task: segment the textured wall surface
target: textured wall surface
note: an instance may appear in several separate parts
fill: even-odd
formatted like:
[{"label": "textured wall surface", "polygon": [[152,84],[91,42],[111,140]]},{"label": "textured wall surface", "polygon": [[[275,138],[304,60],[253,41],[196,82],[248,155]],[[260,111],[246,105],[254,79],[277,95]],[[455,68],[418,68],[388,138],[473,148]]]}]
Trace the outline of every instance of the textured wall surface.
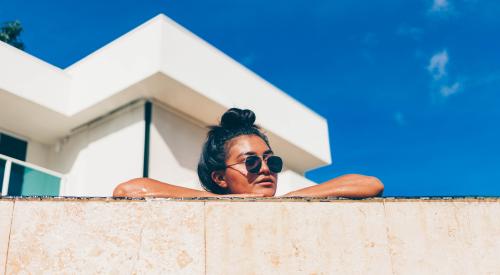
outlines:
[{"label": "textured wall surface", "polygon": [[359,200],[253,199],[181,200],[154,199],[150,200],[77,199],[6,199],[0,199],[0,274],[265,274],[500,274],[500,198],[476,199],[381,199]]}]

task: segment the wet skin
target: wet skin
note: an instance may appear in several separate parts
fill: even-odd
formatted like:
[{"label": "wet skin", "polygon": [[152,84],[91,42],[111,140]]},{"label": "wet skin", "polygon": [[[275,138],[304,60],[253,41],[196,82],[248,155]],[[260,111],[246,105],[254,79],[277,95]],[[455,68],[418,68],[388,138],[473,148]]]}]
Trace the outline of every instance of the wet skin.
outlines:
[{"label": "wet skin", "polygon": [[254,155],[261,157],[265,159],[269,156],[273,155],[273,152],[261,138],[255,135],[241,135],[229,141],[226,145],[226,165],[232,165],[221,171],[216,171],[212,172],[212,179],[220,186],[227,189],[229,194],[261,194],[266,197],[271,197],[275,194],[277,186],[277,174],[270,171],[265,160],[263,161],[261,168],[257,173],[251,173],[247,171],[245,164],[245,160],[247,156]]}]

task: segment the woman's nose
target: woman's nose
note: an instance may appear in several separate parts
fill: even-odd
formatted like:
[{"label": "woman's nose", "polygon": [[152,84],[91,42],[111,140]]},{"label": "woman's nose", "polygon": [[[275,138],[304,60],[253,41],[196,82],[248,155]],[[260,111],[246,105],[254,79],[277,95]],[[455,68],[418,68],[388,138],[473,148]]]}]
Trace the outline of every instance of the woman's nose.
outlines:
[{"label": "woman's nose", "polygon": [[271,173],[266,160],[262,160],[262,163],[261,168],[259,172],[259,173],[263,174],[268,175]]}]

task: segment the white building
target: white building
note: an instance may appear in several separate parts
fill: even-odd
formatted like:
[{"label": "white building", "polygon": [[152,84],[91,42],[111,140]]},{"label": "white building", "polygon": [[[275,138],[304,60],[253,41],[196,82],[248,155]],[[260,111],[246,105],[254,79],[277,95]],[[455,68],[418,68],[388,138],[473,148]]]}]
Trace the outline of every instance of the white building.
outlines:
[{"label": "white building", "polygon": [[117,184],[132,178],[146,176],[173,184],[200,189],[196,168],[202,144],[206,136],[206,126],[217,123],[222,113],[230,107],[248,108],[256,112],[258,122],[267,133],[274,151],[285,160],[285,170],[279,175],[278,194],[314,183],[303,177],[305,171],[331,163],[327,121],[223,53],[163,15],[159,15],[65,69],[60,69],[22,51],[0,42],[0,178],[3,195],[109,196]]}]

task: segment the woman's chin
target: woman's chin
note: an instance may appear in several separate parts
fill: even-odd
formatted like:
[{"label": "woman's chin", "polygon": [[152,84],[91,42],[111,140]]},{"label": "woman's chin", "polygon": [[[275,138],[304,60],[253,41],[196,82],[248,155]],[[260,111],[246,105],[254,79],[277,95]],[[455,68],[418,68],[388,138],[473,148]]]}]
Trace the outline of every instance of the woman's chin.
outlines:
[{"label": "woman's chin", "polygon": [[253,193],[257,194],[261,194],[265,197],[273,197],[275,195],[276,189],[274,188],[259,188],[259,189],[254,191]]},{"label": "woman's chin", "polygon": [[264,197],[274,197],[275,192],[267,194],[264,194]]}]

